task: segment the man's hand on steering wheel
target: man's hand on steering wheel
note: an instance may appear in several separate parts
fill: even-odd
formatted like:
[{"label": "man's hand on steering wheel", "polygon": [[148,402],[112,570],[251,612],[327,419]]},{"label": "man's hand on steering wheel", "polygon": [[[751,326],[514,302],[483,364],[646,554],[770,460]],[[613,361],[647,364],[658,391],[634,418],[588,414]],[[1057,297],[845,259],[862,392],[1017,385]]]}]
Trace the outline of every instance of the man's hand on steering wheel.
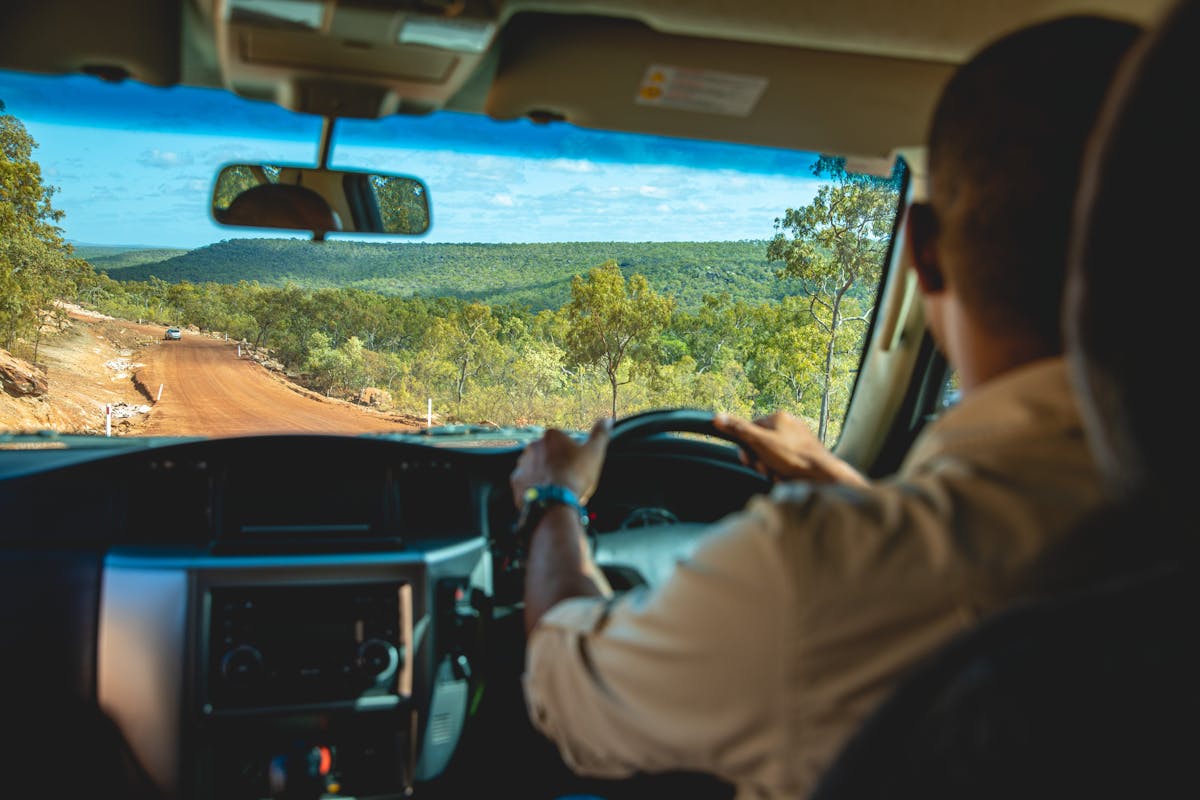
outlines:
[{"label": "man's hand on steering wheel", "polygon": [[580,444],[560,430],[548,429],[541,439],[529,444],[522,453],[510,478],[515,506],[522,507],[525,490],[533,486],[551,484],[564,486],[572,490],[582,503],[586,503],[596,489],[609,440],[613,422],[612,418],[602,418],[595,423],[587,440]]},{"label": "man's hand on steering wheel", "polygon": [[743,462],[771,480],[804,480],[860,486],[868,486],[868,480],[852,466],[829,451],[812,432],[804,422],[786,412],[776,412],[750,421],[722,413],[715,415],[713,422],[715,428],[738,439],[743,445],[741,456]]}]

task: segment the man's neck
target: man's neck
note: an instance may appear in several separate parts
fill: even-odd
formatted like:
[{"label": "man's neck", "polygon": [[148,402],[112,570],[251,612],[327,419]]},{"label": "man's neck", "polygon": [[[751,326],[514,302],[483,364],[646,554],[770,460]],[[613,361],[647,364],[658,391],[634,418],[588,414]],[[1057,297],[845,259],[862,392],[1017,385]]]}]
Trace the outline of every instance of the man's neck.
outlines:
[{"label": "man's neck", "polygon": [[1003,374],[1041,359],[1062,355],[1061,347],[1046,342],[1036,337],[1003,337],[968,326],[968,330],[961,331],[956,366],[964,395]]}]

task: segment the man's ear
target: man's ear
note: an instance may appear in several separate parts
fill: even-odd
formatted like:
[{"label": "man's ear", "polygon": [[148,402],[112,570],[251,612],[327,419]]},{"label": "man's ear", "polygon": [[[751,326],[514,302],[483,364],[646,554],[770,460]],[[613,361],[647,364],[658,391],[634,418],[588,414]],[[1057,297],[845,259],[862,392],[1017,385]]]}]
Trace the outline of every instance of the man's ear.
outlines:
[{"label": "man's ear", "polygon": [[908,245],[912,262],[916,271],[921,291],[926,294],[935,294],[945,290],[945,278],[938,261],[936,244],[938,232],[938,221],[931,205],[924,203],[913,203],[908,210],[906,223]]}]

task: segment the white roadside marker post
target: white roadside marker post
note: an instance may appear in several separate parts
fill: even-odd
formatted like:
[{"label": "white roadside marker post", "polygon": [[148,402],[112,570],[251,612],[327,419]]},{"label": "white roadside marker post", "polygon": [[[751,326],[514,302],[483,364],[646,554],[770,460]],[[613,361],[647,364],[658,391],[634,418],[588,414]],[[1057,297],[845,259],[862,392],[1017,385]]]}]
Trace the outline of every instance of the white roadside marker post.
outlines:
[{"label": "white roadside marker post", "polygon": [[432,398],[429,398],[427,402],[427,428],[432,427]]},{"label": "white roadside marker post", "polygon": [[111,429],[112,411],[111,404],[105,404],[105,433],[106,437],[111,437]]}]

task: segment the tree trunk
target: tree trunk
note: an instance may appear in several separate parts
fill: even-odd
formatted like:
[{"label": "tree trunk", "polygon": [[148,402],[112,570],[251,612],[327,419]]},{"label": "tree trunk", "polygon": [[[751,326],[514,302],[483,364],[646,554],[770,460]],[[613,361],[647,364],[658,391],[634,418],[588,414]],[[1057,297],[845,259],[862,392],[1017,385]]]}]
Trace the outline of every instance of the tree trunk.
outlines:
[{"label": "tree trunk", "polygon": [[828,426],[830,393],[831,389],[833,364],[838,329],[840,322],[840,304],[846,290],[844,289],[836,295],[833,305],[828,345],[827,347],[824,368],[824,377],[821,401],[818,435],[820,442],[825,443]]},{"label": "tree trunk", "polygon": [[457,402],[456,409],[457,413],[461,416],[461,404],[465,389],[465,383],[468,364],[469,362],[465,360],[461,363],[460,372],[456,387]]},{"label": "tree trunk", "polygon": [[611,388],[611,414],[614,419],[616,418],[617,408],[617,398],[618,384],[615,372],[609,372],[609,377]]}]

